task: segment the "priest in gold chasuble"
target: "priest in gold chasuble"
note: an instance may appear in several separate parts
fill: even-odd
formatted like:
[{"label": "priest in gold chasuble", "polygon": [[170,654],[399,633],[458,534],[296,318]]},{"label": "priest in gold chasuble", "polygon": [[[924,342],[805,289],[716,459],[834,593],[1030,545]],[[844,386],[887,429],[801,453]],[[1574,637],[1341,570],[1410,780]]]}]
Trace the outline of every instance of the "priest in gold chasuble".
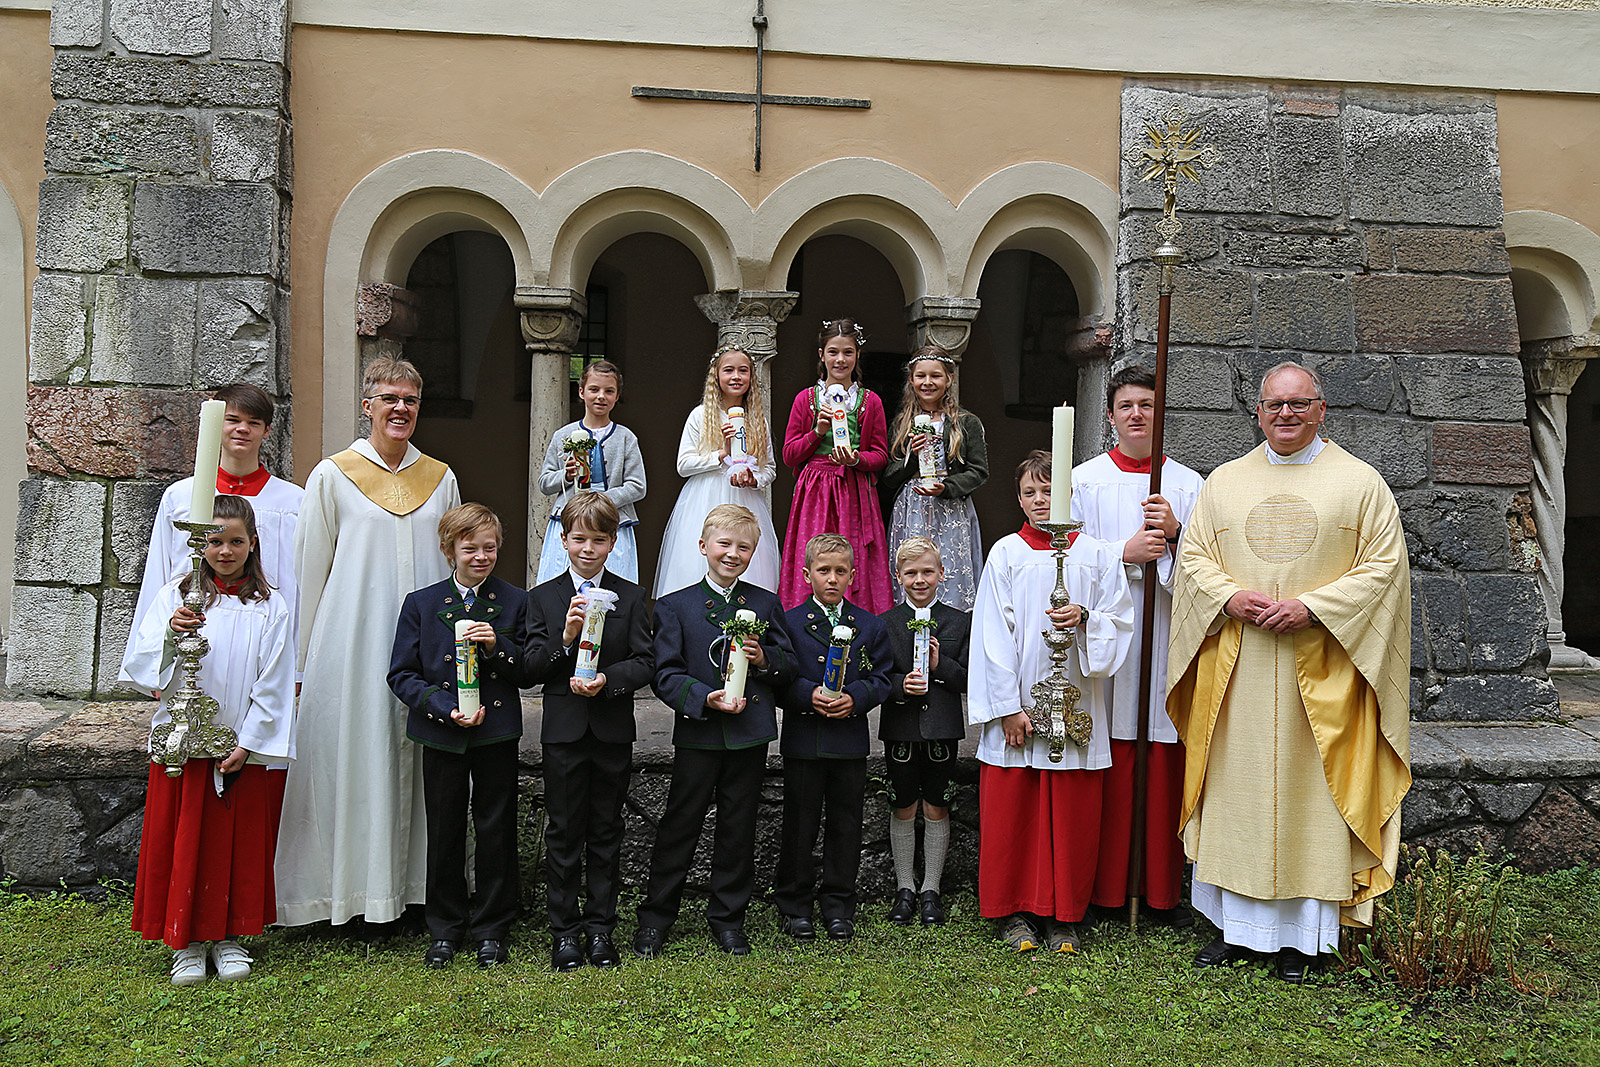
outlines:
[{"label": "priest in gold chasuble", "polygon": [[1317,433],[1327,410],[1317,375],[1293,363],[1267,372],[1256,413],[1267,444],[1215,470],[1200,494],[1185,535],[1174,599],[1167,708],[1188,750],[1180,825],[1187,855],[1195,863],[1192,902],[1223,934],[1195,958],[1198,965],[1225,963],[1249,950],[1278,953],[1279,976],[1299,982],[1317,954],[1337,947],[1339,924],[1369,925],[1374,899],[1393,885],[1398,852],[1401,800],[1409,787],[1410,580],[1399,508],[1378,472]]},{"label": "priest in gold chasuble", "polygon": [[326,920],[338,925],[360,914],[371,924],[396,920],[409,904],[425,900],[426,826],[420,775],[420,750],[405,735],[405,712],[385,681],[402,600],[410,591],[442,580],[451,569],[439,547],[438,520],[461,500],[453,471],[410,444],[420,407],[422,380],[409,362],[379,358],[367,367],[362,407],[373,423],[370,437],[319,463],[308,479],[294,546],[300,586],[300,664],[304,673],[296,720],[296,759],[288,772],[276,862],[278,922],[291,926]]}]

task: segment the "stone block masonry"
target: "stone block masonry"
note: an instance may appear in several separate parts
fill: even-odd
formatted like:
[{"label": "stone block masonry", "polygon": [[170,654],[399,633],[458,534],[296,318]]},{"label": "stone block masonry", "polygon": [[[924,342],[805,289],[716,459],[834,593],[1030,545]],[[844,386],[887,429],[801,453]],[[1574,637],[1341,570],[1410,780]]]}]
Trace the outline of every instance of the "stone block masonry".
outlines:
[{"label": "stone block masonry", "polygon": [[[162,486],[191,470],[198,405],[210,390],[232,381],[249,381],[287,402],[287,237],[291,131],[286,90],[287,0],[60,0],[52,7],[52,92],[57,103],[48,121],[37,242],[27,406],[29,478],[22,486],[7,681],[37,693],[79,697],[117,695],[116,676],[143,567],[151,510]],[[267,451],[269,467],[287,452],[288,404],[284,402]],[[65,802],[59,791],[27,801],[39,810]]]},{"label": "stone block masonry", "polygon": [[[1441,721],[1548,720],[1557,714],[1557,697],[1547,675],[1547,622],[1524,527],[1533,468],[1523,367],[1502,220],[1495,104],[1486,96],[1393,90],[1129,81],[1122,94],[1122,143],[1133,144],[1175,104],[1183,106],[1220,155],[1200,185],[1180,181],[1180,245],[1186,253],[1172,302],[1167,451],[1205,474],[1261,441],[1252,413],[1260,375],[1286,359],[1319,369],[1328,395],[1327,436],[1378,469],[1396,494],[1405,526],[1414,580],[1413,715]],[[1117,360],[1153,361],[1158,299],[1153,253],[1163,190],[1124,164],[1121,179]]]}]

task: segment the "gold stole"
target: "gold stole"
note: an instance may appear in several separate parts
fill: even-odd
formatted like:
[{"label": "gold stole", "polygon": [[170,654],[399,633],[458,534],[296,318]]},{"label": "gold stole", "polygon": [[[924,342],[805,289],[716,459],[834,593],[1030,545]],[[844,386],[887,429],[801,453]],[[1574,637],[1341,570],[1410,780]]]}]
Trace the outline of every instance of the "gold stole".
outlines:
[{"label": "gold stole", "polygon": [[332,461],[367,498],[380,507],[397,516],[404,516],[419,508],[429,499],[449,468],[445,463],[422,454],[412,465],[393,473],[352,448],[331,456]]}]

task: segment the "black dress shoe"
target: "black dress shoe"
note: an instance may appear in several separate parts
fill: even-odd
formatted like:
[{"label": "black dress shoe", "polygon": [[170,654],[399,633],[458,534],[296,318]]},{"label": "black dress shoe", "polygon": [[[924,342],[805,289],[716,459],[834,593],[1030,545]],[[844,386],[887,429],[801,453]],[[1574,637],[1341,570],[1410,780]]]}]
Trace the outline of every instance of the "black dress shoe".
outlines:
[{"label": "black dress shoe", "polygon": [[585,962],[580,937],[569,935],[555,938],[553,942],[551,962],[552,969],[558,972],[569,972],[577,970]]},{"label": "black dress shoe", "polygon": [[636,931],[633,940],[634,951],[641,957],[648,959],[660,956],[664,949],[665,931],[659,928],[648,926],[640,926]]},{"label": "black dress shoe", "polygon": [[916,909],[917,899],[914,889],[903,888],[898,891],[888,916],[889,921],[897,925],[906,926],[911,925]]},{"label": "black dress shoe", "polygon": [[749,955],[751,948],[743,930],[739,928],[730,928],[713,932],[714,939],[721,950],[731,955],[738,956]]},{"label": "black dress shoe", "polygon": [[590,964],[603,968],[617,967],[621,962],[621,957],[609,933],[595,933],[590,936],[589,951],[588,957]]},{"label": "black dress shoe", "polygon": [[1277,957],[1276,973],[1281,980],[1293,984],[1300,984],[1306,981],[1310,971],[1314,966],[1318,957],[1302,953],[1295,949],[1286,947],[1280,950]]},{"label": "black dress shoe", "polygon": [[783,923],[783,932],[798,942],[812,942],[815,938],[815,927],[811,918],[804,916],[785,916]]},{"label": "black dress shoe", "polygon": [[477,961],[479,968],[486,968],[505,963],[509,961],[509,952],[504,942],[496,939],[485,939],[479,943],[477,951]]},{"label": "black dress shoe", "polygon": [[920,900],[920,920],[923,926],[943,925],[946,921],[940,893],[936,891],[930,890],[922,893]]},{"label": "black dress shoe", "polygon": [[1249,957],[1249,949],[1228,943],[1219,935],[1209,944],[1200,950],[1194,957],[1195,968],[1203,968],[1223,966]]},{"label": "black dress shoe", "polygon": [[841,942],[851,940],[854,934],[854,925],[852,920],[842,917],[835,917],[825,920],[826,933],[830,940]]},{"label": "black dress shoe", "polygon": [[457,942],[440,939],[432,941],[424,957],[425,966],[431,969],[443,969],[451,963],[458,950]]}]

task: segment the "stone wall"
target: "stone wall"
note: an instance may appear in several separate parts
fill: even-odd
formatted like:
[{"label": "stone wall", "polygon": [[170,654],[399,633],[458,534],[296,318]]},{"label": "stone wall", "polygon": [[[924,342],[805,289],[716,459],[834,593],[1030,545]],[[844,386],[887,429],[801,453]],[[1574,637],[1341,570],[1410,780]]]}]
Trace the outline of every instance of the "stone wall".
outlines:
[{"label": "stone wall", "polygon": [[[1133,83],[1123,89],[1122,140],[1130,145],[1177,103],[1204,126],[1221,159],[1199,185],[1182,181],[1178,198],[1186,263],[1178,269],[1171,321],[1167,451],[1204,473],[1261,442],[1252,413],[1261,372],[1283,360],[1315,366],[1326,382],[1328,436],[1381,471],[1401,506],[1413,570],[1412,709],[1416,718],[1442,720],[1553,719],[1557,696],[1548,678],[1545,607],[1533,574],[1539,563],[1528,512],[1532,462],[1509,261],[1503,236],[1495,106],[1490,97],[1372,89]],[[1119,359],[1154,360],[1158,270],[1149,258],[1156,245],[1162,187],[1123,163],[1119,257]]]},{"label": "stone wall", "polygon": [[[154,507],[164,486],[192,469],[196,413],[206,391],[233,381],[251,381],[283,401],[288,398],[287,255],[291,178],[286,70],[287,3],[281,0],[56,0],[51,22],[53,110],[46,129],[46,175],[40,193],[27,404],[29,477],[22,485],[7,683],[42,694],[111,694],[142,572]],[[266,450],[270,467],[289,470],[289,407],[283,403]]]}]

